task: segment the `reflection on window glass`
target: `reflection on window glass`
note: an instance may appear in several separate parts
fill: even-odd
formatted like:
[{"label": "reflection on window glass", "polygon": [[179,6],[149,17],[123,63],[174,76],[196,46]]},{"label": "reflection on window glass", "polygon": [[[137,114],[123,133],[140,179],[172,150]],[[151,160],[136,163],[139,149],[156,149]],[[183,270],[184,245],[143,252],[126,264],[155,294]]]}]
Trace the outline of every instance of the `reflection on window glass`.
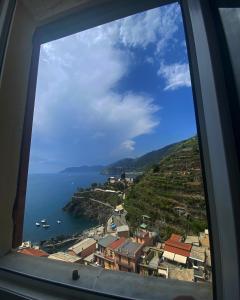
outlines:
[{"label": "reflection on window glass", "polygon": [[188,281],[211,281],[211,261],[207,218],[191,85],[182,19],[179,6],[174,4],[141,13],[72,35],[41,46],[31,149],[24,228],[24,242],[19,251],[23,253],[102,268],[136,273],[140,276],[151,276]]},{"label": "reflection on window glass", "polygon": [[238,92],[239,96],[240,94],[240,58],[239,54],[240,44],[239,34],[240,26],[240,8],[220,8],[219,10],[224,29],[228,47],[231,59],[234,75]]}]

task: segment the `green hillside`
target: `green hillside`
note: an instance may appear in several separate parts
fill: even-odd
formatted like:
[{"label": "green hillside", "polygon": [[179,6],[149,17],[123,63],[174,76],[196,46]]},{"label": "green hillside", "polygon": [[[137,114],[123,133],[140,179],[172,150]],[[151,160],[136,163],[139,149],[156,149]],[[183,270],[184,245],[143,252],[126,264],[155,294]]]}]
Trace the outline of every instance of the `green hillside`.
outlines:
[{"label": "green hillside", "polygon": [[149,226],[156,230],[160,233],[161,238],[168,236],[173,232],[183,234],[197,233],[207,227],[206,213],[206,209],[202,179],[199,152],[198,142],[196,137],[190,139],[174,145],[166,156],[160,160],[156,165],[146,172],[139,179],[137,183],[127,190],[125,203],[125,207],[128,212],[128,220],[133,230],[142,222],[142,215],[147,215],[151,217]]}]

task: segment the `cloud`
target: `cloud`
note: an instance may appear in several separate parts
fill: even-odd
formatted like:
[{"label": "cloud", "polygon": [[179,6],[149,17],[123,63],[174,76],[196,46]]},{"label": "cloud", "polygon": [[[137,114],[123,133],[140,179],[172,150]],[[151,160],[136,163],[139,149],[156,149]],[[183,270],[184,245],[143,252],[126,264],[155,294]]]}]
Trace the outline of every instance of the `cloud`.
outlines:
[{"label": "cloud", "polygon": [[128,151],[133,151],[134,149],[135,142],[132,140],[127,140],[123,142],[121,146],[122,146],[122,148],[126,149]]},{"label": "cloud", "polygon": [[189,67],[187,63],[177,63],[169,65],[166,65],[162,63],[158,71],[158,75],[163,77],[165,80],[165,86],[164,90],[175,90],[181,87],[191,87],[191,82],[190,78]]},{"label": "cloud", "polygon": [[175,4],[167,5],[157,9],[153,9],[149,10],[144,13],[135,15],[124,19],[120,21],[120,30],[119,35],[123,44],[126,46],[135,47],[139,46],[145,48],[151,44],[153,44],[155,48],[156,54],[163,54],[163,52],[173,38],[178,29],[178,26],[181,21],[181,14],[179,5]]},{"label": "cloud", "polygon": [[[151,10],[81,32],[77,34],[42,45],[41,50],[36,95],[31,155],[31,161],[37,163],[34,159],[34,154],[45,158],[45,160],[63,162],[71,165],[84,163],[93,164],[105,159],[110,161],[117,159],[127,151],[132,152],[136,148],[135,139],[139,136],[153,132],[159,123],[156,117],[156,113],[160,108],[156,103],[158,99],[153,99],[150,95],[142,94],[131,91],[117,92],[118,86],[122,79],[128,75],[134,62],[135,48],[147,49],[151,45],[153,57],[147,57],[145,62],[152,63],[159,61],[171,43],[175,43],[175,37],[181,17],[179,5],[174,4]],[[169,77],[164,65],[162,65],[158,73],[167,81],[168,90],[172,82]]]}]

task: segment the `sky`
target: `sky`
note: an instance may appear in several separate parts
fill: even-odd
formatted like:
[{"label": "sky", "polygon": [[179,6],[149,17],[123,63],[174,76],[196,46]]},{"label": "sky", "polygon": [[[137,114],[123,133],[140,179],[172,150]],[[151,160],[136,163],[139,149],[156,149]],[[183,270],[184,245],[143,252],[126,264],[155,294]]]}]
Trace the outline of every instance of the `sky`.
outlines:
[{"label": "sky", "polygon": [[180,8],[177,4],[172,4],[141,13],[109,23],[48,43],[41,45],[36,94],[29,171],[31,173],[55,173],[67,167],[86,165],[105,165],[127,157],[136,157],[169,144],[188,138],[196,134],[196,125],[186,46]]}]

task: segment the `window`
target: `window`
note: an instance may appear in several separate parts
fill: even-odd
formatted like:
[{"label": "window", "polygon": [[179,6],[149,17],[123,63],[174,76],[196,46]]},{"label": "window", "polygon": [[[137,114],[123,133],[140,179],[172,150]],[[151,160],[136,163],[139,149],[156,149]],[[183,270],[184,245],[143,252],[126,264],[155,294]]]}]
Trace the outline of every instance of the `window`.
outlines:
[{"label": "window", "polygon": [[[216,262],[216,266],[218,271],[216,275],[224,287],[227,283],[223,270],[227,270],[227,265],[222,258],[222,254],[226,254],[227,262],[232,262],[236,257],[235,236],[235,225],[231,207],[233,199],[229,190],[233,190],[233,182],[229,181],[229,176],[233,174],[237,175],[237,169],[228,165],[227,172],[225,168],[229,160],[225,155],[223,150],[232,149],[233,154],[235,152],[231,147],[232,139],[231,135],[228,135],[229,139],[227,143],[225,138],[223,143],[221,136],[221,125],[222,119],[215,118],[212,127],[208,113],[218,117],[218,111],[215,104],[218,103],[215,92],[219,86],[220,79],[215,77],[215,73],[205,73],[203,67],[208,71],[214,69],[216,61],[209,55],[209,51],[213,51],[209,45],[206,38],[209,34],[205,32],[206,27],[205,18],[203,22],[202,17],[206,12],[207,5],[200,5],[199,2],[188,2],[182,3],[182,7],[184,14],[184,20],[187,31],[188,42],[188,46],[190,50],[192,64],[191,69],[194,80],[194,90],[197,103],[199,122],[198,126],[201,133],[201,138],[204,142],[202,143],[203,147],[203,154],[206,171],[206,177],[208,192],[212,201],[209,205],[211,217],[211,223],[214,235],[213,236],[214,245],[218,245],[222,251],[220,259],[221,265],[216,255],[214,255]],[[217,229],[220,225],[220,218],[223,211],[228,217],[229,222],[226,227],[221,232],[221,239],[219,239],[219,234]],[[235,251],[224,252],[223,242],[229,232],[234,233],[228,237],[232,242],[232,247]],[[218,155],[213,155],[214,145],[212,140],[208,138],[211,136],[218,140]],[[222,176],[226,185],[224,190],[220,187],[217,174]],[[211,101],[207,101],[208,97],[206,91],[207,87],[209,93],[212,97]],[[225,199],[225,209],[223,210],[222,203],[223,195]],[[219,295],[222,287],[217,284],[217,292]],[[236,283],[237,275],[231,282],[232,286]],[[199,33],[202,29],[201,39],[198,41],[195,37],[200,37]],[[233,274],[236,275],[236,267],[233,265]],[[209,112],[206,108],[209,108],[208,103],[212,105]],[[206,78],[210,79],[206,87]],[[181,214],[181,209],[178,209],[178,214]],[[223,172],[218,172],[218,167]],[[205,59],[205,63],[199,63]],[[193,12],[198,12],[194,16]],[[232,255],[232,260],[230,257],[230,252]],[[203,74],[207,75],[205,79]],[[227,289],[231,292],[233,289]],[[19,212],[15,209],[16,214]],[[212,66],[209,62],[213,62]],[[225,114],[228,114],[226,109]],[[218,165],[217,162],[222,162]],[[198,71],[196,68],[198,65]],[[144,226],[148,224],[144,223]],[[176,259],[180,259],[178,256]],[[233,231],[230,230],[232,227]]]}]

